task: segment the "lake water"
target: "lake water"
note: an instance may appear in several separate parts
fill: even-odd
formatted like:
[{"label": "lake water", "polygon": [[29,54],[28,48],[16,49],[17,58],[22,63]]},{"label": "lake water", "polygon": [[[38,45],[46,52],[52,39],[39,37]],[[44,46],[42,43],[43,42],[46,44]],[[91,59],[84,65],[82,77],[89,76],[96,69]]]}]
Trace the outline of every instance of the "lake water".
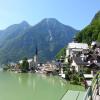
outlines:
[{"label": "lake water", "polygon": [[65,92],[67,90],[66,87],[66,82],[58,77],[56,76],[48,76],[36,74],[21,74],[23,73],[16,74],[12,72],[0,72],[0,100],[59,100]]}]

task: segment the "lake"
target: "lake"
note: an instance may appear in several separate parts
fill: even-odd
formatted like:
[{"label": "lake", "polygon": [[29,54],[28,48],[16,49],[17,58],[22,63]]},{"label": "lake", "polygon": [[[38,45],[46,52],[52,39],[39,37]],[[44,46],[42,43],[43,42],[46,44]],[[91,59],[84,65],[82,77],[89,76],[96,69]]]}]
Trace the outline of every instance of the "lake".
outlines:
[{"label": "lake", "polygon": [[58,77],[56,76],[48,76],[36,74],[31,74],[29,73],[30,74],[25,73],[27,74],[18,73],[20,74],[16,73],[18,74],[11,72],[0,72],[0,100],[59,100],[65,92],[66,90],[66,82]]},{"label": "lake", "polygon": [[26,73],[27,74],[22,73],[6,72],[0,72],[0,100],[60,100],[61,97],[65,94],[67,90],[84,91],[84,87],[80,86],[74,85],[69,84],[69,83],[57,76],[48,76],[40,74],[36,74]]}]

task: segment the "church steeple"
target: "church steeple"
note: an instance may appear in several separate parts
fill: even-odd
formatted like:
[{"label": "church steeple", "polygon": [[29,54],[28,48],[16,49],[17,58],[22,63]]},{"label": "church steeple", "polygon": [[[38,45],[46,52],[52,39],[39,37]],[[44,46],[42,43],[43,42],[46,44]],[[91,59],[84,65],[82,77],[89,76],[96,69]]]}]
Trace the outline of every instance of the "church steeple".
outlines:
[{"label": "church steeple", "polygon": [[36,46],[35,50],[34,61],[36,63],[38,63],[38,47]]},{"label": "church steeple", "polygon": [[36,45],[35,55],[38,55],[38,49]]}]

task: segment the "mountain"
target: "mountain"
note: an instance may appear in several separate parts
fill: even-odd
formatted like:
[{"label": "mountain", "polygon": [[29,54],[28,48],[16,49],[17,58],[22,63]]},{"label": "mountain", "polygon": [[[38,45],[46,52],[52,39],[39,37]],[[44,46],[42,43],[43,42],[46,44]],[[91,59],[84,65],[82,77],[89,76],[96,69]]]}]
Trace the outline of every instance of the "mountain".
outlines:
[{"label": "mountain", "polygon": [[13,38],[21,34],[27,29],[31,26],[25,21],[24,21],[19,24],[15,24],[10,26],[4,30],[0,31],[0,47],[2,43],[3,44],[2,42],[6,41],[7,43],[7,40],[11,39],[15,39]]},{"label": "mountain", "polygon": [[100,11],[98,11],[89,25],[87,26],[81,31],[76,35],[76,40],[79,42],[85,42],[90,44],[92,41],[100,41]]},{"label": "mountain", "polygon": [[[23,58],[24,57],[33,57],[35,53],[35,49],[37,45],[38,49],[38,53],[40,62],[41,61],[45,61],[54,59],[54,58],[58,51],[66,45],[67,45],[67,43],[71,41],[73,37],[78,31],[71,27],[63,24],[61,23],[57,20],[53,18],[46,18],[34,26],[29,26],[23,30],[20,31],[20,26],[20,24],[18,25],[19,27],[17,30],[19,30],[17,33],[15,29],[14,27],[13,29],[11,25],[10,28],[12,28],[11,31],[13,31],[15,30],[15,32],[7,32],[7,29],[4,31],[6,31],[8,35],[7,37],[6,35],[6,39],[3,40],[2,45],[0,49],[0,61],[1,63],[5,63],[19,60]],[[27,26],[24,22],[24,25],[23,24],[21,24],[21,28],[23,26],[25,25]]]}]

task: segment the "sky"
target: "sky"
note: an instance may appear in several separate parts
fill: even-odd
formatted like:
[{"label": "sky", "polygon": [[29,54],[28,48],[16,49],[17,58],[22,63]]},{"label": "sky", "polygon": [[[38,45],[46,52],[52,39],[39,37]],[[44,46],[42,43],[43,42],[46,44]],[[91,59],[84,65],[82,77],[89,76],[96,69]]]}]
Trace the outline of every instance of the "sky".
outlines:
[{"label": "sky", "polygon": [[19,23],[23,21],[24,20],[28,22],[29,24],[34,25],[38,23],[40,21],[45,18],[55,18],[64,24],[71,26],[76,29],[80,30],[84,28],[85,26],[89,24],[94,16],[100,9],[100,0],[0,0],[0,30],[7,28],[10,25]]}]

